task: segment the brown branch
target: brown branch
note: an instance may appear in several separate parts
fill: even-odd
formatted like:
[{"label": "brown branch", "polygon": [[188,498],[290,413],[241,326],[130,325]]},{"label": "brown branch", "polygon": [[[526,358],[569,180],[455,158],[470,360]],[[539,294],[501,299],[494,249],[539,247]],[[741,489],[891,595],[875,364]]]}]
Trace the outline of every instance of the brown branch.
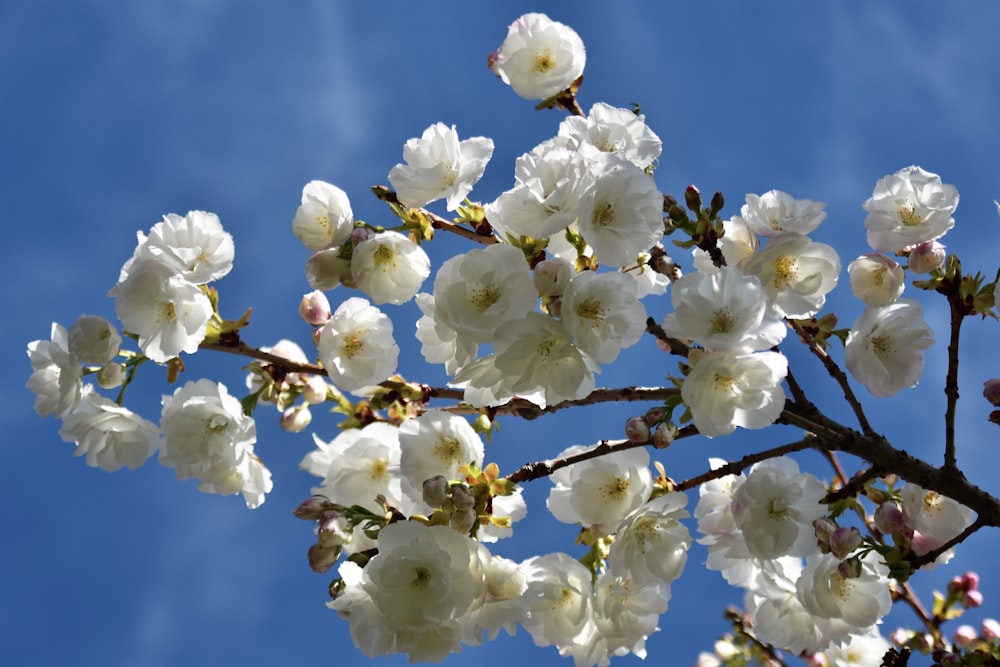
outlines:
[{"label": "brown branch", "polygon": [[944,468],[957,470],[956,448],[955,441],[955,420],[957,404],[959,393],[958,387],[959,343],[960,328],[964,317],[963,307],[957,292],[948,293],[948,300],[951,314],[950,323],[950,338],[948,348],[948,365],[944,390],[947,398],[947,404],[945,416],[945,441]]},{"label": "brown branch", "polygon": [[942,545],[920,556],[915,557],[909,561],[911,566],[916,569],[933,562],[941,555],[958,544],[962,542],[978,530],[986,525],[978,516],[976,520],[955,537]]},{"label": "brown branch", "polygon": [[580,453],[562,458],[545,460],[527,464],[505,478],[512,482],[519,483],[548,476],[560,469],[576,463],[613,453],[646,446],[645,443],[638,443],[627,440],[615,441],[602,440],[598,445]]},{"label": "brown branch", "polygon": [[[421,207],[419,211],[431,220],[433,228],[449,232],[483,245],[493,245],[502,241],[491,233],[482,233],[476,230],[464,228]],[[373,188],[378,198],[387,203],[405,207],[398,199],[397,193],[387,186],[377,186]],[[486,225],[483,229],[491,229]]]},{"label": "brown branch", "polygon": [[735,475],[754,464],[768,459],[774,458],[795,452],[817,447],[819,443],[815,437],[807,437],[797,441],[745,456],[737,461],[729,462],[720,467],[684,481],[675,486],[675,490],[684,491],[698,486],[704,483],[730,475]]}]

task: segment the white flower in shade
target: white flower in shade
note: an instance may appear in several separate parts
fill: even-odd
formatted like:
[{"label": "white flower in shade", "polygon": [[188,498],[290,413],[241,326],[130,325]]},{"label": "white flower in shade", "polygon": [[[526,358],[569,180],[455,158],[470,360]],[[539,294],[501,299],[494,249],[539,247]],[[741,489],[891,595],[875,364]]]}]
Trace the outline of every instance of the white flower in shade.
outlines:
[{"label": "white flower in shade", "polygon": [[430,273],[430,260],[422,248],[406,236],[396,232],[382,232],[356,245],[351,260],[351,272],[356,286],[372,299],[375,304],[389,303],[399,305],[413,298]]},{"label": "white flower in shade", "polygon": [[[915,531],[912,543],[912,547],[915,553],[922,555],[940,547],[957,536],[974,521],[974,512],[966,506],[936,492],[927,490],[913,483],[907,483],[902,490],[902,511],[906,525]],[[951,549],[934,561],[939,564],[949,561],[953,554]]]},{"label": "white flower in shade", "polygon": [[421,137],[408,140],[403,149],[403,158],[406,164],[398,164],[391,169],[388,178],[396,192],[400,202],[406,207],[421,207],[440,199],[446,199],[448,211],[455,211],[482,176],[494,148],[492,140],[482,137],[475,137],[460,141],[454,126],[450,128],[442,123],[436,123],[425,130]]},{"label": "white flower in shade", "polygon": [[572,264],[568,260],[557,258],[551,258],[537,263],[534,268],[533,279],[535,287],[540,295],[550,297],[557,297],[563,294],[572,279],[576,274]]},{"label": "white flower in shade", "polygon": [[[478,609],[483,603],[486,593],[485,575],[479,548],[471,539],[445,526],[427,526],[418,522],[401,521],[381,528],[377,542],[378,552],[364,568],[362,584],[390,630],[397,634],[397,650],[411,655],[420,642],[414,642],[408,651],[404,645],[418,639],[420,635],[400,636],[406,632],[420,633],[448,627],[454,634],[448,652],[459,651],[458,627],[464,616]],[[402,638],[404,646],[398,646]]]},{"label": "white flower in shade", "polygon": [[116,403],[98,394],[88,384],[78,408],[64,418],[59,434],[65,442],[76,442],[75,456],[85,455],[88,466],[101,468],[111,473],[124,466],[132,470],[142,465],[157,449],[160,432],[155,425]]},{"label": "white flower in shade", "polygon": [[582,645],[590,639],[595,629],[593,623],[593,593],[590,571],[578,561],[564,553],[552,553],[530,558],[521,563],[521,571],[527,577],[528,585],[523,595],[529,615],[521,624],[531,635],[536,645],[541,647],[553,645],[561,649]]},{"label": "white flower in shade", "polygon": [[162,399],[161,427],[163,436],[160,462],[174,469],[178,479],[199,479],[199,491],[224,495],[242,493],[248,508],[254,509],[263,503],[265,494],[272,489],[271,474],[254,453],[256,430],[254,420],[243,413],[239,400],[232,396],[223,384],[204,379],[187,383]]},{"label": "white flower in shade", "polygon": [[[739,266],[741,262],[755,253],[759,246],[759,238],[741,216],[734,216],[727,220],[723,221],[723,236],[718,239],[717,245],[723,255],[727,266]],[[692,251],[694,267],[700,272],[709,273],[718,270],[707,252],[695,247]]]},{"label": "white flower in shade", "polygon": [[154,259],[144,258],[133,263],[126,279],[110,290],[108,295],[115,298],[115,311],[126,330],[137,335],[139,345],[144,354],[155,362],[164,363],[183,352],[194,353],[205,337],[207,323],[213,312],[211,303],[200,287],[176,274],[166,265]]},{"label": "white flower in shade", "polygon": [[649,250],[663,235],[663,198],[651,177],[630,162],[609,153],[600,153],[590,160],[595,179],[582,201],[578,222],[579,231],[602,263],[618,267],[623,267],[634,263],[639,253]]},{"label": "white flower in shade", "polygon": [[347,287],[356,287],[351,270],[351,264],[350,259],[343,257],[340,248],[335,247],[314,252],[307,261],[305,269],[307,282],[313,289],[325,291],[333,289],[342,283]]},{"label": "white flower in shade", "polygon": [[923,319],[922,307],[916,300],[902,299],[884,308],[867,308],[852,327],[845,344],[845,362],[850,373],[876,397],[887,397],[918,384],[923,369],[923,350],[934,344],[933,332]]},{"label": "white flower in shade", "polygon": [[462,627],[462,643],[472,646],[482,645],[484,633],[489,641],[495,640],[502,628],[512,637],[516,632],[516,626],[524,620],[526,616],[523,594],[527,587],[527,580],[517,562],[494,555],[485,557],[481,554],[484,569],[486,589],[486,598],[477,613],[467,616]]},{"label": "white flower in shade", "polygon": [[[746,480],[742,473],[738,475],[727,475],[707,482],[699,487],[699,501],[693,513],[698,521],[698,530],[702,535],[698,542],[708,547],[709,555],[706,565],[708,569],[720,571],[730,585],[746,587],[755,579],[759,570],[746,548],[745,542],[732,514],[732,499],[736,489]],[[709,463],[714,471],[726,463],[723,459],[711,458]]]},{"label": "white flower in shade", "polygon": [[577,347],[572,342],[562,323],[537,312],[529,312],[524,318],[508,322],[497,329],[494,342],[496,357],[493,363],[501,375],[504,386],[512,392],[524,398],[541,393],[543,404],[554,404],[564,400],[576,400],[589,394],[595,386],[593,373],[597,368],[595,363]]},{"label": "white flower in shade", "polygon": [[879,667],[884,664],[882,658],[891,647],[890,643],[880,635],[877,629],[873,628],[863,634],[851,634],[846,643],[840,646],[834,644],[824,652],[829,667]]},{"label": "white flower in shade", "polygon": [[395,646],[395,632],[387,625],[386,621],[363,584],[365,571],[353,561],[343,561],[338,568],[338,573],[345,586],[334,600],[327,602],[328,607],[338,612],[339,616],[347,620],[354,645],[367,657],[372,658],[392,653]]},{"label": "white flower in shade", "polygon": [[741,216],[754,233],[768,237],[790,232],[805,235],[816,229],[827,218],[823,202],[816,202],[806,199],[796,199],[783,191],[773,190],[762,195],[746,194],[746,203],[741,210]]},{"label": "white flower in shade", "polygon": [[345,391],[355,392],[385,380],[396,371],[399,349],[394,340],[392,321],[383,313],[363,298],[353,297],[343,302],[320,331],[318,345],[320,361],[334,384]]},{"label": "white flower in shade", "polygon": [[439,320],[463,336],[478,342],[490,342],[500,325],[523,316],[534,308],[538,296],[533,284],[533,276],[521,251],[507,244],[494,244],[484,249],[470,251],[450,258],[439,268],[434,284],[435,319]]},{"label": "white flower in shade", "polygon": [[398,473],[400,456],[399,428],[383,422],[373,422],[360,429],[346,429],[329,442],[325,442],[314,436],[316,448],[305,457],[299,465],[302,469],[322,479],[321,486],[312,489],[312,493],[323,495],[335,503],[348,506],[357,505],[374,509],[376,496],[383,495],[390,505],[405,511],[411,509],[413,502],[403,506],[404,498]]},{"label": "white flower in shade", "polygon": [[751,556],[763,559],[773,559],[788,555],[805,556],[816,552],[818,548],[812,522],[826,513],[826,507],[819,502],[826,493],[825,485],[809,473],[801,473],[795,461],[786,456],[764,461],[754,466],[745,480],[734,492],[731,506],[734,522],[741,531]]},{"label": "white flower in shade", "polygon": [[25,385],[35,393],[34,410],[42,417],[53,415],[61,417],[79,405],[82,389],[82,371],[78,358],[71,352],[66,328],[57,323],[51,323],[51,341],[37,340],[28,343],[27,351],[32,367],[32,373]]},{"label": "white flower in shade", "polygon": [[692,541],[689,531],[680,521],[691,516],[684,508],[688,499],[682,492],[666,493],[642,505],[626,517],[618,528],[608,556],[608,569],[622,576],[626,575],[637,588],[660,584],[669,584],[680,576],[686,563],[687,553]]},{"label": "white flower in shade", "polygon": [[662,150],[662,143],[657,135],[646,125],[644,116],[629,109],[617,108],[599,101],[592,106],[587,117],[569,116],[560,123],[559,136],[569,137],[575,144],[589,144],[604,152],[613,153],[627,160],[641,169],[649,168],[659,157]]},{"label": "white flower in shade", "polygon": [[[624,518],[647,500],[652,490],[652,477],[648,467],[649,455],[646,449],[630,449],[583,461],[561,468],[553,473],[550,478],[553,484],[547,502],[548,509],[560,521],[570,524],[579,524],[603,535],[612,534]],[[558,459],[584,452],[589,447],[578,445],[569,448],[560,453]]]},{"label": "white flower in shade", "polygon": [[585,271],[573,277],[563,295],[560,313],[560,318],[573,339],[580,348],[600,363],[610,363],[616,359],[621,349],[636,344],[645,332],[646,310],[636,297],[634,280],[621,273],[596,273],[592,271]]},{"label": "white flower in shade", "polygon": [[749,353],[720,350],[701,355],[684,382],[681,391],[683,402],[690,409],[695,425],[702,434],[711,437],[729,434],[738,426],[750,429],[759,429],[774,423],[784,408],[785,395],[781,383],[787,374],[787,359],[778,352]]},{"label": "white flower in shade", "polygon": [[854,295],[863,301],[867,306],[877,308],[889,305],[897,300],[902,294],[905,287],[905,275],[901,266],[891,258],[878,253],[868,253],[858,257],[849,264],[848,269],[851,289]]},{"label": "white flower in shade", "polygon": [[808,237],[798,234],[788,233],[770,238],[762,250],[747,258],[741,266],[744,274],[758,276],[772,306],[782,317],[797,318],[807,318],[819,312],[825,302],[826,294],[836,286],[841,268],[839,257],[833,248],[825,244],[813,242]]},{"label": "white flower in shade", "polygon": [[517,183],[514,188],[503,193],[493,202],[486,205],[485,214],[490,223],[499,231],[517,238],[523,236],[539,239],[550,237],[561,232],[575,222],[579,214],[581,197],[580,190],[588,182],[584,173],[587,166],[577,151],[557,146],[544,145],[544,149],[540,147],[518,158],[515,164],[515,176]]},{"label": "white flower in shade", "polygon": [[874,250],[891,253],[939,238],[954,226],[953,214],[959,202],[959,194],[954,186],[942,183],[940,177],[915,166],[911,166],[884,177],[877,182],[872,197],[864,202],[863,208],[867,213],[864,223],[867,230],[867,241]]},{"label": "white flower in shade", "polygon": [[707,348],[722,349],[762,350],[772,347],[783,340],[787,330],[784,322],[769,309],[766,294],[757,276],[744,276],[738,268],[727,266],[710,273],[697,272],[683,276],[672,285],[671,299],[675,311],[667,315],[663,322],[663,326],[668,335],[676,338],[697,341]]},{"label": "white flower in shade", "polygon": [[436,303],[433,295],[424,293],[416,294],[416,302],[423,315],[417,322],[416,338],[422,342],[421,352],[428,363],[440,363],[445,365],[445,371],[450,375],[454,375],[475,358],[479,344],[468,334],[459,333],[437,314]]},{"label": "white flower in shade", "polygon": [[309,250],[318,251],[341,245],[348,238],[353,228],[354,218],[349,198],[343,190],[331,184],[317,180],[307,183],[302,192],[301,202],[292,221],[293,233]]},{"label": "white flower in shade", "polygon": [[191,211],[185,216],[167,213],[162,221],[152,227],[148,237],[136,250],[136,258],[151,257],[166,265],[186,280],[197,285],[217,280],[228,274],[232,268],[234,256],[234,243],[231,235],[225,232],[217,215],[202,211]]},{"label": "white flower in shade", "polygon": [[91,364],[102,365],[112,360],[118,353],[122,339],[114,325],[103,317],[88,315],[81,315],[71,327],[68,336],[69,347],[81,362]]},{"label": "white flower in shade", "polygon": [[657,625],[660,615],[666,611],[670,597],[670,589],[665,586],[640,586],[631,580],[608,571],[599,576],[595,586],[593,603],[595,631],[590,642],[576,650],[570,649],[561,654],[573,656],[578,665],[596,665],[600,667],[608,667],[611,657],[632,654],[644,659],[646,655],[645,642],[648,637],[659,629]]},{"label": "white flower in shade", "polygon": [[797,595],[806,610],[820,618],[839,619],[852,626],[854,632],[863,631],[879,622],[889,611],[892,604],[887,567],[878,553],[869,550],[861,559],[861,572],[858,577],[845,578],[838,567],[842,561],[832,554],[817,555],[808,558],[806,567],[796,584]]},{"label": "white flower in shade", "polygon": [[[641,299],[650,295],[664,295],[671,282],[670,276],[657,272],[648,263],[651,257],[649,252],[641,252],[637,258],[638,269],[627,270],[623,273],[634,281],[637,289],[637,297]],[[680,277],[681,273],[679,268],[677,268],[675,277]],[[670,263],[670,257],[664,257],[665,262]]]},{"label": "white flower in shade", "polygon": [[929,273],[939,268],[944,264],[947,254],[946,247],[936,240],[922,243],[912,248],[909,253],[908,258],[908,267],[912,272],[920,274]]},{"label": "white flower in shade", "polygon": [[586,61],[586,54],[583,42],[575,31],[561,23],[553,21],[542,13],[526,13],[509,25],[507,37],[497,51],[494,64],[495,71],[505,83],[511,86],[516,94],[526,99],[545,99],[556,95],[569,87],[583,72]]},{"label": "white flower in shade", "polygon": [[[464,389],[464,401],[476,407],[501,405],[515,397],[515,393],[511,389],[500,370],[496,368],[496,355],[492,354],[469,362],[456,374],[450,385]],[[532,392],[522,393],[521,397],[538,404],[544,403],[544,391],[539,388]]]},{"label": "white flower in shade", "polygon": [[481,466],[484,459],[484,446],[482,440],[465,419],[459,416],[432,410],[415,419],[406,420],[399,428],[399,440],[401,449],[400,474],[419,497],[424,481],[438,475],[450,480],[460,479],[459,468],[470,463]]}]

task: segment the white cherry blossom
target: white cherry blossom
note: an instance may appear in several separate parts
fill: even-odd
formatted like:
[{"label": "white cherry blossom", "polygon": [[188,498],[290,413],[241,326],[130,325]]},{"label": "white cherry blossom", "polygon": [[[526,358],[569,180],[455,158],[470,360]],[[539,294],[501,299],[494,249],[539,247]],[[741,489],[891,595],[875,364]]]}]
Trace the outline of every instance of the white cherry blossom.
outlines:
[{"label": "white cherry blossom", "polygon": [[[723,235],[718,240],[717,245],[723,256],[728,266],[739,266],[741,262],[755,253],[759,246],[759,238],[741,216],[734,216],[727,220],[723,221]],[[718,270],[707,252],[698,248],[692,248],[693,265],[699,272],[708,273]]]},{"label": "white cherry blossom", "polygon": [[558,135],[570,138],[577,145],[584,143],[589,144],[604,152],[613,153],[629,161],[641,169],[649,168],[659,157],[662,150],[662,143],[657,135],[646,125],[644,116],[627,109],[614,107],[603,102],[598,102],[592,106],[587,117],[569,116],[561,122]]},{"label": "white cherry blossom", "polygon": [[741,216],[753,232],[762,236],[768,237],[790,232],[805,235],[816,229],[825,219],[827,215],[824,209],[824,203],[805,199],[796,199],[784,192],[777,190],[772,190],[762,195],[746,194],[746,203],[741,209]]},{"label": "white cherry blossom", "polygon": [[537,646],[554,645],[562,651],[585,645],[591,638],[595,630],[593,618],[593,592],[590,573],[581,563],[565,553],[552,553],[530,558],[521,564],[521,570],[527,578],[528,584],[524,594],[527,610],[527,618],[521,624],[531,635]]},{"label": "white cherry blossom", "polygon": [[484,459],[484,446],[482,440],[465,419],[457,415],[431,410],[416,418],[407,420],[399,427],[399,439],[401,450],[399,473],[418,497],[424,481],[440,474],[450,481],[460,478],[459,468],[470,463],[481,467]]},{"label": "white cherry blossom", "polygon": [[114,325],[102,317],[90,315],[80,315],[71,327],[68,334],[68,340],[70,349],[82,363],[102,365],[112,360],[118,353],[122,339]]},{"label": "white cherry blossom", "polygon": [[454,328],[443,318],[438,316],[435,299],[432,294],[421,293],[416,295],[415,300],[423,315],[417,322],[416,338],[422,343],[421,352],[428,363],[440,363],[445,365],[445,371],[450,375],[454,375],[475,358],[478,347],[476,340],[469,333],[461,333]]},{"label": "white cherry blossom", "polygon": [[620,350],[638,342],[645,332],[646,310],[636,297],[635,282],[623,273],[598,273],[591,271],[585,271],[574,276],[563,294],[560,312],[560,318],[576,344],[585,352],[601,363],[611,363],[617,358]]},{"label": "white cherry blossom", "polygon": [[197,285],[204,284],[222,278],[232,270],[234,255],[234,243],[231,235],[224,231],[217,214],[201,211],[191,211],[184,216],[171,213],[164,216],[164,220],[152,226],[148,237],[136,248],[135,261],[148,256],[170,267],[174,273]]},{"label": "white cherry blossom", "polygon": [[905,274],[901,266],[894,259],[879,253],[868,253],[858,257],[849,264],[848,269],[851,291],[868,306],[876,308],[889,305],[897,300],[902,294],[905,287]]},{"label": "white cherry blossom", "polygon": [[415,296],[430,273],[430,261],[423,249],[408,237],[397,232],[386,231],[356,244],[351,259],[351,274],[357,287],[370,297],[375,304],[388,303],[398,305],[407,302]]},{"label": "white cherry blossom", "polygon": [[[915,553],[922,555],[940,547],[957,536],[973,522],[975,514],[972,510],[950,498],[912,483],[906,483],[901,491],[902,499],[902,512],[906,525],[915,531],[912,542],[912,547]],[[947,562],[953,554],[949,550],[934,562],[940,564]]]},{"label": "white cherry blossom", "polygon": [[51,337],[50,341],[36,340],[28,344],[27,351],[32,367],[32,373],[25,385],[35,393],[34,409],[39,416],[44,417],[51,415],[62,417],[79,404],[82,391],[82,371],[78,358],[71,352],[67,332],[63,326],[54,322],[51,326]]},{"label": "white cherry blossom", "polygon": [[618,527],[608,557],[608,570],[628,577],[635,587],[642,587],[669,584],[680,576],[686,563],[688,551],[691,545],[691,537],[688,530],[680,521],[691,516],[684,508],[688,499],[683,493],[674,492],[662,495],[641,505],[626,517]]},{"label": "white cherry blossom", "polygon": [[746,259],[741,266],[744,274],[758,276],[772,307],[780,316],[791,318],[805,318],[813,316],[821,310],[825,302],[826,294],[836,286],[841,268],[838,254],[831,246],[811,241],[808,237],[793,233],[786,233],[770,238],[764,248]]},{"label": "white cherry blossom", "polygon": [[160,430],[152,423],[140,417],[128,409],[98,394],[89,384],[84,390],[79,406],[64,418],[59,434],[62,439],[77,444],[74,456],[85,456],[87,465],[113,472],[124,466],[132,470],[137,469],[157,450]]},{"label": "white cherry blossom", "polygon": [[881,398],[891,396],[903,389],[912,387],[918,384],[923,368],[923,350],[934,344],[933,333],[924,320],[922,307],[917,301],[910,299],[901,299],[890,305],[880,308],[867,308],[850,329],[845,346],[845,363],[852,375],[874,395]]},{"label": "white cherry blossom", "polygon": [[421,137],[408,140],[403,149],[403,158],[406,164],[398,164],[391,169],[388,176],[400,202],[406,207],[421,207],[440,199],[446,199],[448,211],[455,211],[482,176],[494,148],[492,140],[482,137],[475,137],[460,141],[454,126],[450,128],[442,123],[436,123],[425,130]]},{"label": "white cherry blossom", "polygon": [[308,182],[302,191],[301,203],[296,212],[292,222],[293,233],[309,250],[318,251],[341,245],[349,236],[353,227],[354,220],[352,208],[347,194],[338,187],[323,181],[316,180]]},{"label": "white cherry blossom", "polygon": [[838,567],[842,561],[832,554],[815,555],[807,559],[807,565],[796,584],[797,596],[808,611],[820,618],[839,619],[851,626],[853,632],[863,632],[880,621],[889,611],[892,604],[887,567],[878,552],[868,550],[861,559],[861,572],[859,576],[848,578],[843,575]]},{"label": "white cherry blossom", "polygon": [[911,166],[878,180],[871,197],[863,203],[863,208],[868,214],[864,221],[869,245],[875,250],[886,253],[893,253],[921,243],[938,239],[954,226],[953,214],[959,202],[959,194],[954,186],[942,183],[941,178],[916,166]]},{"label": "white cherry blossom", "polygon": [[583,42],[573,29],[540,13],[526,13],[509,25],[507,37],[495,54],[494,70],[503,81],[512,87],[516,94],[527,99],[545,99],[556,95],[567,88],[582,75],[586,61],[586,54]]},{"label": "white cherry blossom", "polygon": [[392,322],[387,316],[361,297],[353,297],[343,302],[320,331],[318,343],[319,357],[332,382],[342,390],[354,392],[385,380],[396,371],[399,349],[394,340]]}]

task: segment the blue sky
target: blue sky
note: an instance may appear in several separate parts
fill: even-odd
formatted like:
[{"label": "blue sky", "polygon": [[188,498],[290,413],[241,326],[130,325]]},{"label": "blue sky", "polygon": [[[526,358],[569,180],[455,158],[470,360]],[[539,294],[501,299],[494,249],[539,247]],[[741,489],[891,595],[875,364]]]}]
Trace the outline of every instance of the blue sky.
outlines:
[{"label": "blue sky", "polygon": [[[236,269],[219,284],[223,310],[234,315],[255,308],[246,340],[264,346],[286,336],[307,343],[308,331],[296,316],[307,252],[291,234],[290,222],[305,182],[322,178],[348,191],[358,218],[390,223],[386,209],[367,192],[400,160],[402,144],[436,121],[456,125],[461,136],[489,136],[498,148],[474,196],[486,202],[513,184],[513,159],[556,132],[561,114],[535,111],[488,72],[484,60],[523,11],[543,11],[577,29],[589,50],[581,103],[639,104],[665,145],[656,181],[662,191],[679,195],[688,183],[727,194],[727,214],[737,213],[745,194],[777,189],[827,203],[828,219],[813,236],[838,248],[845,262],[866,250],[860,206],[879,177],[916,163],[956,185],[963,199],[946,242],[972,271],[995,273],[1000,226],[992,200],[1000,197],[1000,41],[1000,5],[986,2],[829,3],[653,2],[342,3],[319,0],[270,4],[206,0],[39,3],[15,0],[0,4],[0,165],[8,250],[2,340],[9,380],[0,390],[4,523],[0,554],[0,663],[12,665],[206,665],[365,664],[341,621],[323,605],[328,577],[309,572],[305,557],[312,533],[289,514],[313,482],[297,465],[311,445],[310,437],[284,435],[266,410],[259,415],[257,450],[273,472],[277,486],[261,509],[247,512],[240,498],[201,494],[152,460],[137,472],[89,470],[58,437],[58,424],[32,413],[25,344],[47,336],[53,319],[69,326],[81,312],[113,317],[113,304],[105,295],[142,232],[170,211],[213,210],[236,239]],[[651,659],[684,666],[726,629],[720,612],[741,595],[701,566],[705,552],[696,549],[649,646]],[[962,371],[959,458],[972,480],[995,492],[995,431],[987,429],[981,382],[1000,373],[996,322],[968,322]],[[919,455],[940,457],[945,318],[941,304],[924,300],[929,320],[939,333],[919,388],[871,405],[875,428]],[[574,445],[618,437],[625,417],[645,408],[613,406],[523,425],[507,420],[486,453],[506,471]],[[756,448],[798,438],[789,428],[685,441],[657,457],[677,480],[702,472],[709,456],[736,458]],[[573,529],[552,525],[544,515],[547,481],[528,488],[529,518],[504,553],[520,559],[541,551],[573,550]],[[677,367],[645,339],[598,379],[603,386],[660,384]],[[922,591],[967,568],[983,572],[988,615],[1000,584],[989,571],[998,536],[988,533],[975,536],[952,564],[926,577]],[[521,658],[569,665],[551,649],[535,649],[524,634],[452,656],[450,664],[502,665]],[[406,376],[440,383],[441,371],[425,368],[409,333],[418,311],[407,305],[393,310]],[[243,385],[242,360],[201,354],[188,360],[187,379],[213,375],[237,391]],[[845,410],[818,363],[789,349],[800,379],[837,417]],[[129,396],[132,408],[155,420],[161,394],[171,390],[154,371]],[[862,311],[845,288],[830,303],[846,326]],[[427,249],[437,263],[461,246],[447,239]],[[333,437],[333,418],[314,421],[321,437]],[[903,609],[885,628],[912,620]],[[816,456],[801,461],[826,475]]]}]

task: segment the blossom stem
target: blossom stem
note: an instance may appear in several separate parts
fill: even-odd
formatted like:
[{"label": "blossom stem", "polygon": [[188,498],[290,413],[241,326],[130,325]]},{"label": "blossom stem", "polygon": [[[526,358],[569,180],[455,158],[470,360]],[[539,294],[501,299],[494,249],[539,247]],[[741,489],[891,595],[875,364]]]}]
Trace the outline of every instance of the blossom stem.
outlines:
[{"label": "blossom stem", "polygon": [[955,291],[947,295],[951,313],[950,332],[950,338],[948,348],[948,366],[944,391],[947,398],[947,404],[945,416],[945,441],[944,468],[957,471],[955,436],[955,419],[959,392],[958,388],[959,340],[961,326],[964,316],[959,294]]}]

